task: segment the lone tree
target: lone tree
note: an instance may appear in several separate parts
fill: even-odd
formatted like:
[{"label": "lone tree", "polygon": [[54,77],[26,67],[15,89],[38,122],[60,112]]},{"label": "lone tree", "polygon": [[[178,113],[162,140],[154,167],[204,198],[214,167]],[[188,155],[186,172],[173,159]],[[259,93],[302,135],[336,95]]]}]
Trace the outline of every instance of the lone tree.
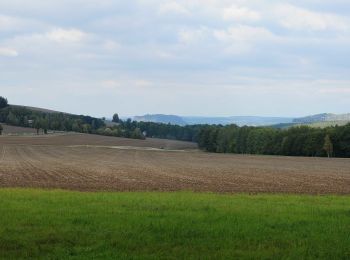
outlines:
[{"label": "lone tree", "polygon": [[329,159],[332,156],[333,152],[333,144],[331,140],[329,135],[327,134],[325,138],[325,140],[323,148],[326,152]]},{"label": "lone tree", "polygon": [[0,97],[0,109],[4,108],[8,106],[8,100],[5,98],[1,96]]},{"label": "lone tree", "polygon": [[2,135],[3,128],[1,124],[0,125],[0,135]]},{"label": "lone tree", "polygon": [[119,116],[116,112],[113,116],[112,122],[119,123],[120,121]]},{"label": "lone tree", "polygon": [[41,123],[41,128],[43,128],[44,134],[48,134],[48,132],[49,122],[47,118],[43,119],[42,119],[40,123]]},{"label": "lone tree", "polygon": [[39,134],[39,132],[42,127],[42,124],[40,119],[38,118],[37,117],[34,121],[33,127],[36,129],[37,133],[38,136]]}]

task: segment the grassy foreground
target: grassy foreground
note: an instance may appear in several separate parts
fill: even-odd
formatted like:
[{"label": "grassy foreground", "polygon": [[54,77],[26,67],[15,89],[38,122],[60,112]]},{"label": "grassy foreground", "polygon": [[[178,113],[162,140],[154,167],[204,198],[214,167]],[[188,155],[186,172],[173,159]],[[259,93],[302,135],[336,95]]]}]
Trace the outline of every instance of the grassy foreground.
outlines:
[{"label": "grassy foreground", "polygon": [[338,196],[239,195],[228,195],[185,193],[87,193],[17,189],[0,189],[0,258],[10,259],[15,258],[53,258],[58,259],[127,258],[139,259],[148,258],[202,258],[206,259],[215,258],[250,258],[329,259],[350,259],[350,197]]}]

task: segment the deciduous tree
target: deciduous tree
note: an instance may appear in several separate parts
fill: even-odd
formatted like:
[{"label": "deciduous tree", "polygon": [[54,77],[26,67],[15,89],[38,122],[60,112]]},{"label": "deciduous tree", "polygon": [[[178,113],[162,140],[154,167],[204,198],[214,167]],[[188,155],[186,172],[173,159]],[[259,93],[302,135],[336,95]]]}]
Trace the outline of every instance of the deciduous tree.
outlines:
[{"label": "deciduous tree", "polygon": [[333,152],[333,144],[331,140],[329,135],[327,134],[325,138],[323,149],[326,151],[328,158],[332,156]]}]

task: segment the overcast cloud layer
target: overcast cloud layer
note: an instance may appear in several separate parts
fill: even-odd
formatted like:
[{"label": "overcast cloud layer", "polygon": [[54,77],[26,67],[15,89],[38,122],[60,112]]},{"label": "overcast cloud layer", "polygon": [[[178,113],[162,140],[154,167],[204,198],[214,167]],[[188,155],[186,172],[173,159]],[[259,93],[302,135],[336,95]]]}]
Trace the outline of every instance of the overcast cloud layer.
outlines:
[{"label": "overcast cloud layer", "polygon": [[295,116],[326,112],[344,113],[350,111],[350,4],[348,0],[309,0],[285,1],[257,0],[183,0],[171,1],[149,0],[128,1],[108,0],[0,0],[0,94],[8,97],[11,103],[39,106],[69,112],[99,116],[109,116],[115,112],[125,115],[152,113],[162,113],[186,115],[250,115]]}]

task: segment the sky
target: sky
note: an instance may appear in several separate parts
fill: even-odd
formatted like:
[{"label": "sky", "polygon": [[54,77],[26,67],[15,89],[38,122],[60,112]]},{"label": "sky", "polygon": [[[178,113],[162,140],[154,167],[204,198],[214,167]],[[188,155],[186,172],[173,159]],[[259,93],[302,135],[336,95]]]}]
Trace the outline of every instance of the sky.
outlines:
[{"label": "sky", "polygon": [[123,116],[141,115],[149,113],[207,116],[255,115],[266,116],[301,116],[325,112],[350,113],[350,4],[348,0],[297,0],[291,1],[259,0],[129,0],[0,0],[0,95],[8,98],[10,103],[48,108],[66,112],[110,117],[116,112]]}]

